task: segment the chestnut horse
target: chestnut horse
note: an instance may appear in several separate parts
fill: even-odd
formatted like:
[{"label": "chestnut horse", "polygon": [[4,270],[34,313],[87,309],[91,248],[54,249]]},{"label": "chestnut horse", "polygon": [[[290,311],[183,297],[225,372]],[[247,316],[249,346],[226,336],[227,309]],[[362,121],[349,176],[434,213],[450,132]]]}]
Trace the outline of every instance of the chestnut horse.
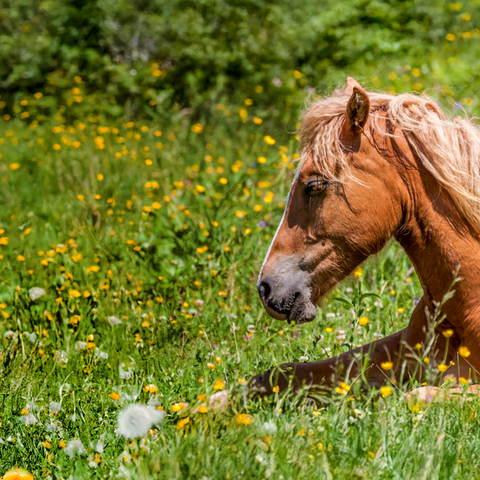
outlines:
[{"label": "chestnut horse", "polygon": [[[440,377],[463,381],[461,377],[475,381],[480,363],[480,130],[467,119],[448,119],[433,99],[406,94],[396,96],[366,92],[354,79],[349,78],[346,89],[314,103],[302,114],[301,139],[302,157],[288,197],[283,217],[263,263],[258,279],[258,291],[267,314],[276,319],[302,323],[315,319],[318,301],[370,256],[380,251],[392,236],[398,241],[411,260],[423,287],[424,295],[418,303],[406,328],[383,339],[326,360],[302,363],[289,363],[256,376],[249,383],[250,390],[268,394],[292,386],[294,390],[318,386],[332,387],[339,381],[348,381],[361,375],[370,385],[381,386],[389,377],[422,379],[426,371],[418,367],[424,348],[429,350],[429,365]],[[443,321],[433,324],[431,340],[428,331],[437,307]],[[455,284],[453,295],[442,303],[457,274],[462,279]]]}]

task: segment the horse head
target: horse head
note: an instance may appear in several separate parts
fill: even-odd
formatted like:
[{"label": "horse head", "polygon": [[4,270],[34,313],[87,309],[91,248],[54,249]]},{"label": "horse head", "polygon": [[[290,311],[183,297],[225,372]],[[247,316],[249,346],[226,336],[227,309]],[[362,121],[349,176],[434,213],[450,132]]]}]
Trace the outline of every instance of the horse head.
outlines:
[{"label": "horse head", "polygon": [[284,214],[264,261],[258,279],[257,287],[262,302],[268,314],[276,319],[293,321],[299,323],[314,320],[318,302],[329,290],[346,277],[370,255],[379,252],[401,223],[402,217],[402,200],[405,188],[393,164],[385,159],[375,140],[365,135],[370,109],[369,96],[354,79],[349,78],[346,90],[328,104],[321,104],[306,111],[300,133],[302,138],[302,157],[287,200]]}]

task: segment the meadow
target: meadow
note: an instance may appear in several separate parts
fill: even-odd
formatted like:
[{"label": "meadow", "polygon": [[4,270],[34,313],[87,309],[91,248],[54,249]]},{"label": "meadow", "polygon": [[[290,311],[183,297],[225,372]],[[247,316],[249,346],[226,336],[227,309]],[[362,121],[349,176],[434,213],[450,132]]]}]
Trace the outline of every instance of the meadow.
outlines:
[{"label": "meadow", "polygon": [[[260,88],[238,105],[215,104],[206,116],[193,119],[182,109],[172,114],[169,122],[104,122],[94,115],[68,123],[61,112],[44,122],[35,121],[35,102],[40,94],[24,100],[24,118],[3,117],[0,127],[1,174],[0,292],[0,473],[20,466],[39,478],[274,478],[341,479],[362,478],[423,479],[478,478],[479,461],[478,400],[463,396],[457,401],[409,405],[403,394],[414,386],[391,383],[388,391],[362,390],[358,384],[334,390],[320,407],[288,394],[264,400],[248,400],[244,385],[252,375],[286,361],[321,360],[405,327],[422,289],[405,253],[393,242],[384,252],[360,268],[327,298],[314,323],[296,326],[268,318],[256,293],[256,276],[281,216],[299,153],[294,123],[278,126],[257,105]],[[117,430],[119,411],[136,401],[165,416],[146,433],[133,439]],[[216,391],[235,387],[236,397],[224,412],[209,408],[208,397]]]}]

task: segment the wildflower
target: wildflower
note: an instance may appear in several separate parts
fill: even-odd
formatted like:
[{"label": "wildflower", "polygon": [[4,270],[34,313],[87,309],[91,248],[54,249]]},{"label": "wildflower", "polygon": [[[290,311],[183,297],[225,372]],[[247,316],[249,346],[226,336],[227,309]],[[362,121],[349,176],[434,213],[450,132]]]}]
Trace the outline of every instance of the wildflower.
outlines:
[{"label": "wildflower", "polygon": [[448,369],[448,366],[444,364],[439,364],[437,368],[438,368],[439,371],[443,373],[444,372]]},{"label": "wildflower", "polygon": [[369,322],[368,318],[364,317],[360,317],[359,320],[359,325],[362,326],[366,326]]},{"label": "wildflower", "polygon": [[109,394],[109,397],[113,399],[114,400],[118,400],[120,398],[120,394],[115,392],[113,392]]},{"label": "wildflower", "polygon": [[275,144],[276,143],[275,139],[274,139],[269,135],[268,135],[264,137],[264,141],[269,145],[271,146]]},{"label": "wildflower", "polygon": [[208,364],[207,362],[207,366],[210,370],[214,370],[216,368],[215,364],[209,362]]},{"label": "wildflower", "polygon": [[0,245],[8,245],[9,241],[8,237],[0,237]]},{"label": "wildflower", "polygon": [[17,258],[18,261],[21,262],[25,261],[25,259],[22,255],[18,255]]},{"label": "wildflower", "polygon": [[380,388],[380,392],[383,398],[385,398],[392,394],[392,390],[390,386],[384,386]]},{"label": "wildflower", "polygon": [[258,125],[262,124],[263,122],[263,120],[262,119],[258,117],[254,117],[253,120],[254,123]]},{"label": "wildflower", "polygon": [[202,405],[200,406],[198,411],[201,413],[206,413],[208,412],[208,408],[204,405]]},{"label": "wildflower", "polygon": [[46,294],[46,291],[43,289],[38,287],[34,287],[29,290],[29,295],[32,301],[33,300],[34,301],[40,297]]},{"label": "wildflower", "polygon": [[77,455],[86,455],[86,452],[84,447],[81,441],[77,439],[72,439],[64,448],[65,453],[71,458],[72,458]]},{"label": "wildflower", "polygon": [[59,441],[58,443],[58,447],[60,448],[64,448],[66,447],[66,443],[63,441]]},{"label": "wildflower", "polygon": [[423,362],[428,364],[430,361],[429,357],[424,357]]},{"label": "wildflower", "polygon": [[214,384],[213,386],[213,390],[215,391],[222,390],[224,387],[224,383],[221,379],[217,379]]},{"label": "wildflower", "polygon": [[462,357],[467,358],[471,353],[467,346],[461,346],[460,348],[459,346],[458,352]]},{"label": "wildflower", "polygon": [[468,379],[464,378],[465,377],[460,377],[459,380],[460,384],[464,385],[468,384]]},{"label": "wildflower", "polygon": [[140,404],[131,404],[121,410],[118,416],[116,433],[128,438],[134,438],[146,435],[153,424],[160,423],[164,418],[165,412],[161,410],[157,410],[153,407]]},{"label": "wildflower", "polygon": [[363,273],[362,269],[359,267],[355,270],[354,275],[357,277],[361,277]]},{"label": "wildflower", "polygon": [[191,131],[198,134],[203,132],[203,125],[199,123],[197,123],[191,127]]},{"label": "wildflower", "polygon": [[190,418],[188,417],[185,418],[180,420],[177,425],[177,429],[180,430],[184,428],[184,427],[190,423]]},{"label": "wildflower", "polygon": [[383,362],[381,363],[381,367],[382,369],[387,371],[392,369],[393,367],[393,362],[387,361],[389,362]]},{"label": "wildflower", "polygon": [[221,180],[219,180],[221,184],[226,185],[228,183],[228,179],[227,179],[223,177],[221,178],[219,179]]},{"label": "wildflower", "polygon": [[242,414],[240,413],[236,415],[235,420],[237,425],[248,425],[252,423],[253,422],[253,418],[250,415],[246,414]]},{"label": "wildflower", "polygon": [[333,331],[333,329],[329,327],[326,328],[326,333],[332,333]]},{"label": "wildflower", "polygon": [[182,410],[188,406],[188,404],[184,403],[175,403],[171,408],[172,412],[174,412],[175,413],[180,411],[181,410]]},{"label": "wildflower", "polygon": [[151,394],[156,394],[158,391],[157,387],[155,385],[151,384],[150,385],[146,385],[143,389],[146,393],[147,392]]},{"label": "wildflower", "polygon": [[69,296],[71,297],[78,298],[82,296],[82,295],[78,290],[74,289],[70,290],[69,291]]},{"label": "wildflower", "polygon": [[34,478],[32,474],[31,474],[27,471],[21,468],[16,468],[7,471],[2,478],[4,480],[34,480]]},{"label": "wildflower", "polygon": [[454,333],[452,329],[448,329],[446,330],[445,330],[441,333],[443,334],[445,338],[450,338],[453,334]]},{"label": "wildflower", "polygon": [[267,160],[266,158],[262,156],[263,157],[258,157],[257,161],[259,162],[257,163],[264,164],[268,161]]},{"label": "wildflower", "polygon": [[275,393],[279,391],[279,387],[278,385],[274,387],[273,387],[272,391]]}]

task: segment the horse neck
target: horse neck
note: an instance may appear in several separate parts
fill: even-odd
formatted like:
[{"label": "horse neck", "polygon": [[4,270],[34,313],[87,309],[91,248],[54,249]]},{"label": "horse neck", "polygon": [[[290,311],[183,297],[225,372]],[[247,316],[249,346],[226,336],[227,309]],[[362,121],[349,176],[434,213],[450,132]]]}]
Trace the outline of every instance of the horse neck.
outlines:
[{"label": "horse neck", "polygon": [[[405,222],[398,230],[395,236],[411,260],[421,282],[428,304],[432,307],[434,302],[441,302],[449,290],[456,291],[453,296],[441,309],[452,325],[459,326],[467,319],[478,318],[480,326],[480,303],[478,299],[480,288],[480,245],[479,236],[460,215],[449,195],[429,173],[417,162],[418,168],[406,174],[411,185],[409,197]],[[452,287],[455,277],[461,279]]]}]

